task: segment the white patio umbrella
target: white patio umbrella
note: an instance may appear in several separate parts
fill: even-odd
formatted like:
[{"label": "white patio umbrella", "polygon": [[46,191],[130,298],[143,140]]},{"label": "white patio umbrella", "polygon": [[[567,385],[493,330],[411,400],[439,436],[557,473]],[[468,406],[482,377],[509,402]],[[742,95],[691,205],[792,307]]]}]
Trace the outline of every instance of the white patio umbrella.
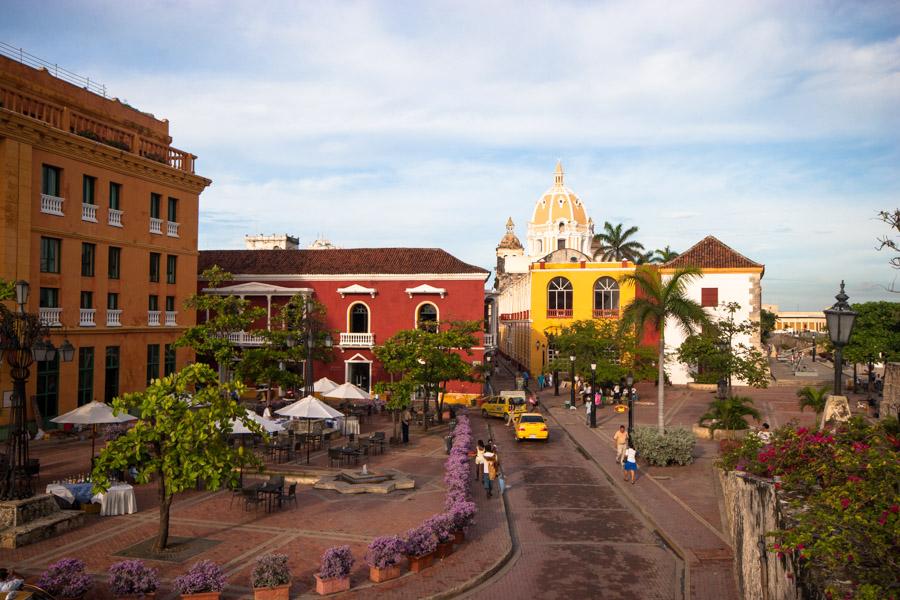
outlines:
[{"label": "white patio umbrella", "polygon": [[326,398],[356,401],[371,401],[371,397],[366,391],[355,385],[349,382],[347,382],[338,386],[330,392],[323,394]]},{"label": "white patio umbrella", "polygon": [[326,394],[338,387],[338,384],[326,377],[323,377],[318,380],[314,382],[313,391],[315,393]]},{"label": "white patio umbrella", "polygon": [[[287,406],[280,409],[276,410],[276,414],[293,418],[302,418],[307,419],[308,429],[307,434],[309,434],[311,429],[310,419],[315,419],[338,418],[345,415],[315,397],[310,395]],[[309,462],[310,443],[307,439],[307,465]]]},{"label": "white patio umbrella", "polygon": [[[274,421],[261,417],[251,410],[246,410],[247,415],[250,419],[259,424],[266,433],[274,433],[285,430],[282,425]],[[240,419],[232,419],[231,424],[232,434],[249,434],[254,432],[247,428]]]},{"label": "white patio umbrella", "polygon": [[105,403],[96,401],[92,401],[60,416],[54,417],[51,421],[57,423],[64,423],[86,425],[91,425],[92,429],[92,457],[93,459],[95,448],[95,426],[98,424],[111,424],[128,422],[138,418],[126,413],[114,416],[112,407]]}]

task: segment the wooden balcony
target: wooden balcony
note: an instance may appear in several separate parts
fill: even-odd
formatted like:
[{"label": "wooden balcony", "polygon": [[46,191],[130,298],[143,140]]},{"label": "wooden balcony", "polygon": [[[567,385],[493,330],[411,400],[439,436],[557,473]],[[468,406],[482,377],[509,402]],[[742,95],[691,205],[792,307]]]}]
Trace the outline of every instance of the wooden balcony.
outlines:
[{"label": "wooden balcony", "polygon": [[547,309],[547,318],[554,319],[573,318],[573,309]]},{"label": "wooden balcony", "polygon": [[593,318],[598,319],[619,319],[619,309],[593,309]]}]

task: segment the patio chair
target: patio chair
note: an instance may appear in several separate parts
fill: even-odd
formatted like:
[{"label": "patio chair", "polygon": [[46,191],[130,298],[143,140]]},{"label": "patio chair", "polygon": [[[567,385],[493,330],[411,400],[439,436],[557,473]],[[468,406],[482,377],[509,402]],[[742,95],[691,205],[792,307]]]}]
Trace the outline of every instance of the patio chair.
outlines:
[{"label": "patio chair", "polygon": [[297,499],[296,492],[297,484],[296,482],[289,485],[287,493],[283,493],[279,501],[279,504],[285,503],[292,502],[297,506]]},{"label": "patio chair", "polygon": [[342,466],[344,461],[344,457],[341,448],[329,448],[328,451],[329,464],[333,467],[335,462]]},{"label": "patio chair", "polygon": [[252,504],[258,510],[259,505],[263,502],[263,498],[261,498],[256,488],[243,488],[241,491],[244,501],[244,508],[246,512]]},{"label": "patio chair", "polygon": [[284,485],[285,479],[283,475],[271,475],[266,485],[271,488],[283,489]]}]

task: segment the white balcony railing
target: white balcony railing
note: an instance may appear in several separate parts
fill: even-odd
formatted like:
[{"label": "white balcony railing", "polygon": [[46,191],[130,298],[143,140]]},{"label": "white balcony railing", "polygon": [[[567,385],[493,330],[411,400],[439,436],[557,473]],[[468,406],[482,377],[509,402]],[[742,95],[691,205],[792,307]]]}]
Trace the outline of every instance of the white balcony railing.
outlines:
[{"label": "white balcony railing", "polygon": [[160,311],[148,310],[148,326],[160,326]]},{"label": "white balcony railing", "polygon": [[116,327],[121,326],[120,319],[122,311],[121,309],[107,309],[106,322],[107,327]]},{"label": "white balcony railing", "polygon": [[267,340],[263,336],[255,335],[242,331],[240,332],[232,332],[227,335],[229,341],[233,344],[241,346],[261,346],[266,344]]},{"label": "white balcony railing", "polygon": [[95,327],[95,309],[85,309],[80,309],[79,325],[82,327]]},{"label": "white balcony railing", "polygon": [[48,308],[42,307],[38,309],[41,322],[46,326],[53,327],[57,327],[61,326],[60,318],[62,310],[61,308]]},{"label": "white balcony railing", "polygon": [[340,338],[339,345],[342,347],[370,347],[374,346],[374,334],[370,333],[340,333]]},{"label": "white balcony railing", "polygon": [[62,198],[45,194],[41,194],[41,212],[43,213],[60,216],[64,216],[63,207],[64,199]]},{"label": "white balcony railing", "polygon": [[97,206],[92,204],[82,203],[82,220],[84,221],[97,223]]},{"label": "white balcony railing", "polygon": [[108,225],[118,227],[123,227],[122,220],[123,211],[115,209],[110,208],[108,215]]},{"label": "white balcony railing", "polygon": [[165,326],[176,326],[177,311],[165,311]]},{"label": "white balcony railing", "polygon": [[493,347],[495,346],[494,339],[494,335],[492,334],[486,334],[488,333],[484,334],[484,347],[489,348]]},{"label": "white balcony railing", "polygon": [[162,234],[162,225],[163,221],[160,219],[151,217],[150,220],[149,229],[150,233],[157,234]]},{"label": "white balcony railing", "polygon": [[178,232],[180,223],[176,222],[168,221],[167,224],[167,236],[172,237],[180,237]]}]

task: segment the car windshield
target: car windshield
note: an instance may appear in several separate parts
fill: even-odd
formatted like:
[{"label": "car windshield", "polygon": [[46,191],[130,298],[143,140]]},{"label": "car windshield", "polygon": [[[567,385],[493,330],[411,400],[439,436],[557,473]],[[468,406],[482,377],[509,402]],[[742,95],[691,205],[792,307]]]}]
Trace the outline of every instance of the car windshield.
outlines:
[{"label": "car windshield", "polygon": [[520,418],[520,422],[525,423],[543,423],[544,421],[543,417],[536,415],[525,415]]}]

